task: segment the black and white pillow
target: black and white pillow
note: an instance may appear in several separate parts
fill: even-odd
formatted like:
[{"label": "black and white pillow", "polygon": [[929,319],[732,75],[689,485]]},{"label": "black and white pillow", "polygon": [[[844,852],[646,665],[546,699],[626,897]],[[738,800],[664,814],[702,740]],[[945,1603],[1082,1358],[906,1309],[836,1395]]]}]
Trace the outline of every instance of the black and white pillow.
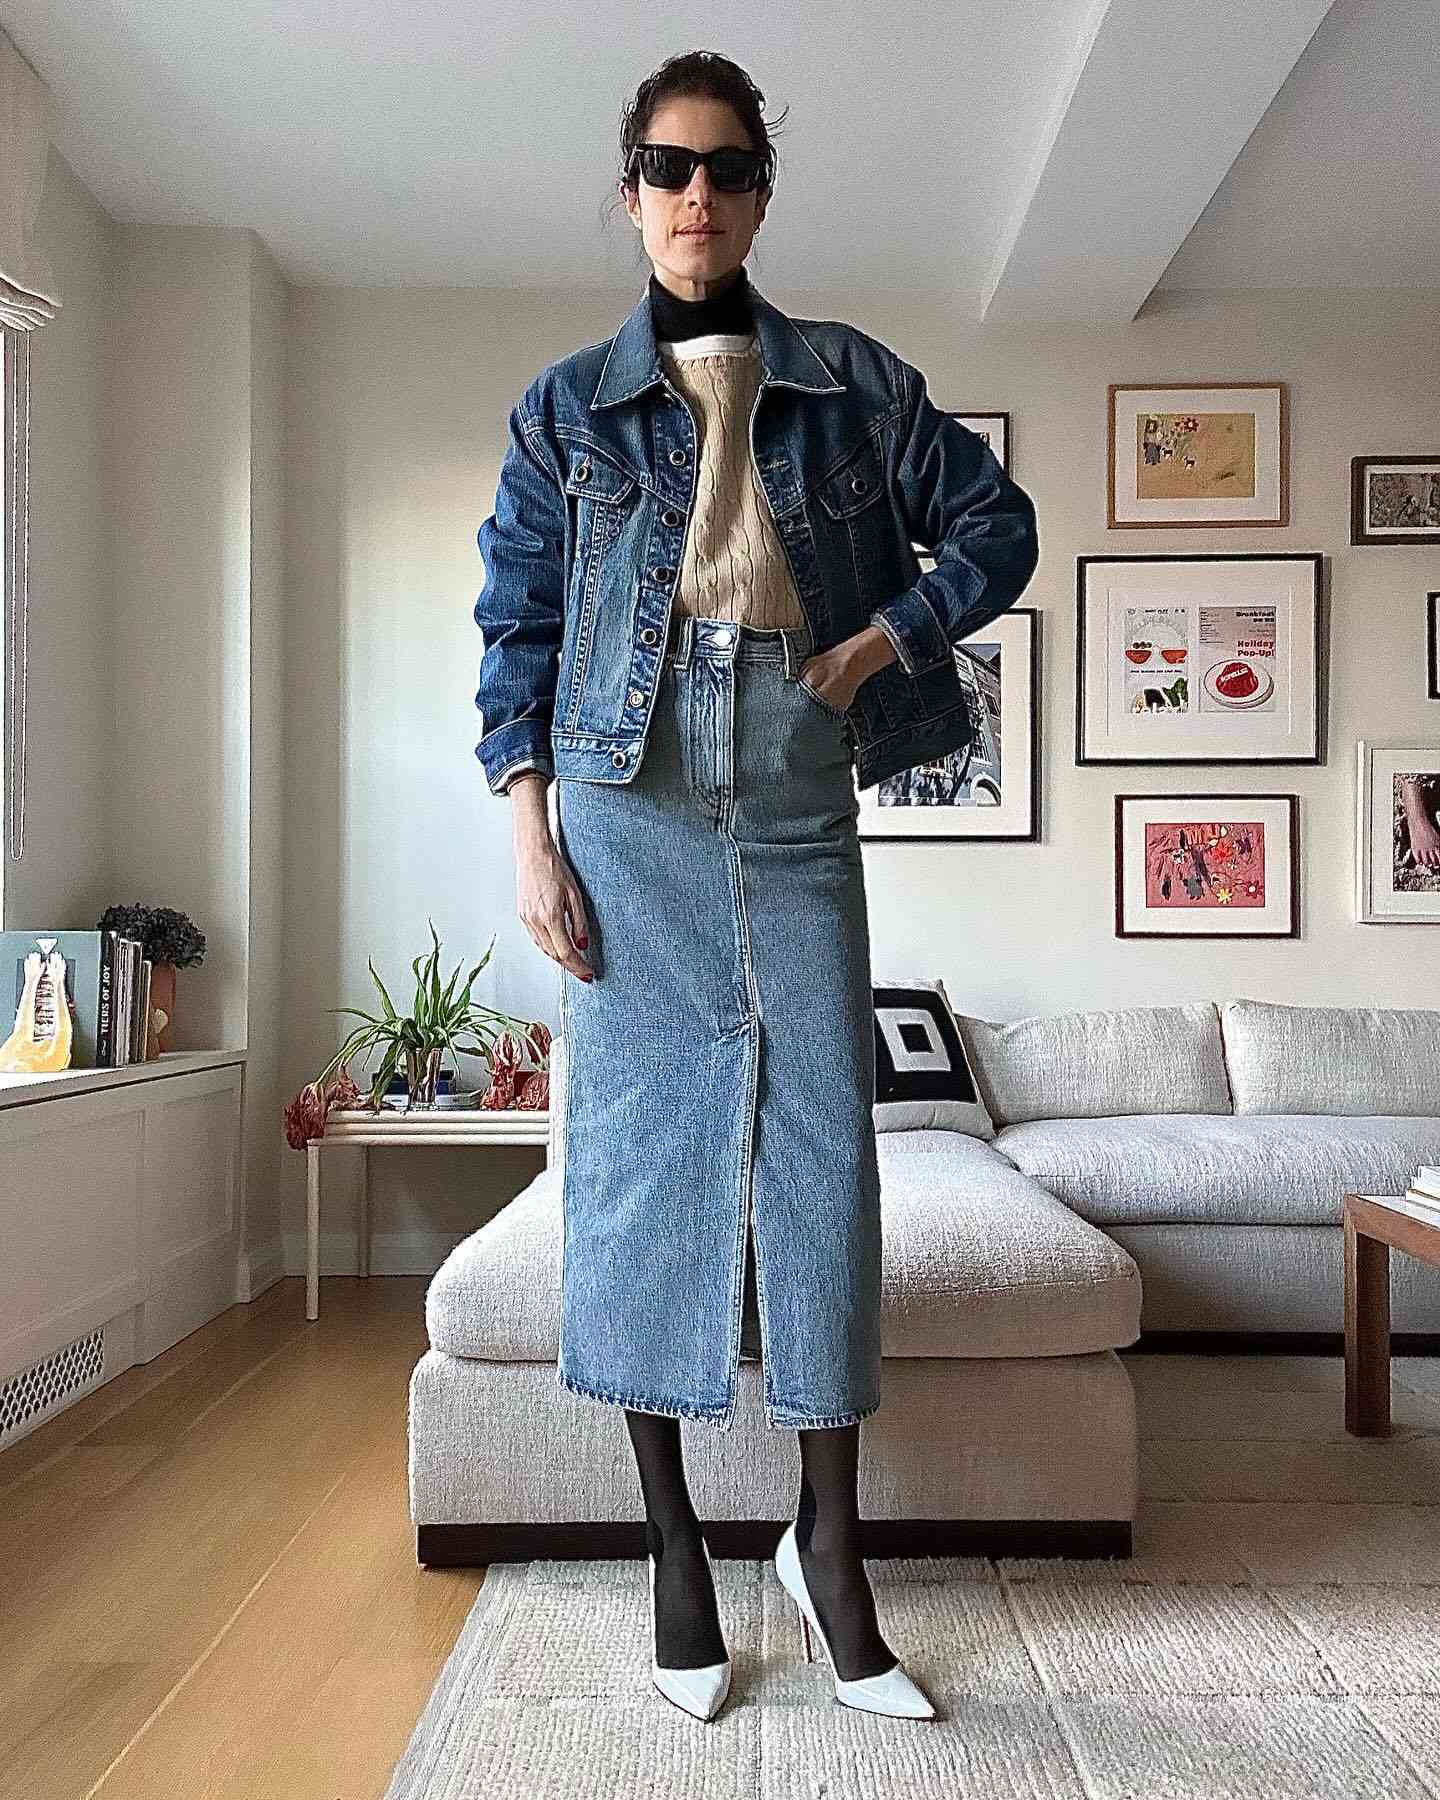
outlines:
[{"label": "black and white pillow", "polygon": [[876,1132],[921,1129],[949,1129],[988,1140],[996,1136],[993,1122],[976,1083],[954,1015],[941,981],[918,979],[873,984],[876,1074],[874,1116]]}]

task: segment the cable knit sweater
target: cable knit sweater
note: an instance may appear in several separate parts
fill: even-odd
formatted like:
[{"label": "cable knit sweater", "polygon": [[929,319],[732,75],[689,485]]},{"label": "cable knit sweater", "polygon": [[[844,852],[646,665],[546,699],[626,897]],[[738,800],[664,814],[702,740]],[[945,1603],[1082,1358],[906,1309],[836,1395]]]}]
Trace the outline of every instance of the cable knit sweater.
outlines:
[{"label": "cable knit sweater", "polygon": [[750,458],[749,423],[760,380],[759,340],[752,334],[712,334],[658,344],[667,375],[684,395],[695,418],[699,464],[694,511],[685,542],[673,601],[675,613],[726,619],[762,628],[804,628],[806,621],[787,558]]}]

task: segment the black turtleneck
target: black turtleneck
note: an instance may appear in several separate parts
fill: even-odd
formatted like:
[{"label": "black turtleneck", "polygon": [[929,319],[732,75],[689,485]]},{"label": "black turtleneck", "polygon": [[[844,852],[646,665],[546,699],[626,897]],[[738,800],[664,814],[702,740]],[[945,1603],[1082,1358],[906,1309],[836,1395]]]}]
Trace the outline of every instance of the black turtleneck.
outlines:
[{"label": "black turtleneck", "polygon": [[742,265],[737,279],[721,293],[692,301],[679,298],[660,283],[653,272],[649,278],[648,291],[655,337],[660,341],[675,341],[712,333],[749,334],[754,330],[748,274]]}]

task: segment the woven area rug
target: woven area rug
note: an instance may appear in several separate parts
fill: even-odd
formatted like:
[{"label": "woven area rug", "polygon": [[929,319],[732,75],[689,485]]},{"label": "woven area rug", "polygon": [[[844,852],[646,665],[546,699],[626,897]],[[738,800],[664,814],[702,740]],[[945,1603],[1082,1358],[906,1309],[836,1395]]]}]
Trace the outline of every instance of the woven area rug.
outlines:
[{"label": "woven area rug", "polygon": [[[875,1559],[868,1563],[883,1633],[938,1707],[936,1721],[892,1720],[839,1706],[821,1650],[807,1664],[795,1610],[767,1561],[716,1561],[720,1610],[734,1662],[731,1695],[715,1721],[692,1720],[651,1686],[647,1569],[644,1560],[497,1565],[491,1569],[389,1786],[385,1800],[822,1800],[943,1795],[953,1800],[1440,1800],[1440,1411],[1435,1394],[1396,1400],[1396,1437],[1358,1441],[1333,1428],[1334,1382],[1314,1368],[1316,1389],[1251,1393],[1246,1440],[1158,1438],[1146,1444],[1146,1486],[1131,1560]],[[1138,1393],[1156,1422],[1175,1418],[1170,1374],[1144,1371],[1133,1358]],[[1198,1386],[1188,1398],[1201,1410],[1233,1398]]]}]

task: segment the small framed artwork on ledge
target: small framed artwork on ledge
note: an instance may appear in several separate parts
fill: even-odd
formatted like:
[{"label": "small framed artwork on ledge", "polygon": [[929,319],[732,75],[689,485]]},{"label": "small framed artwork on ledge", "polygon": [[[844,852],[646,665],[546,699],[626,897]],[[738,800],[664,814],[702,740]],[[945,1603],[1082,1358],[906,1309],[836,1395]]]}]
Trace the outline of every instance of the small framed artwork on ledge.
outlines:
[{"label": "small framed artwork on ledge", "polygon": [[1299,803],[1297,794],[1276,794],[1124,794],[1115,796],[1115,930],[1118,937],[1299,937]]},{"label": "small framed artwork on ledge", "polygon": [[1363,923],[1440,923],[1440,743],[1383,743],[1361,740],[1357,747],[1357,917]]}]

